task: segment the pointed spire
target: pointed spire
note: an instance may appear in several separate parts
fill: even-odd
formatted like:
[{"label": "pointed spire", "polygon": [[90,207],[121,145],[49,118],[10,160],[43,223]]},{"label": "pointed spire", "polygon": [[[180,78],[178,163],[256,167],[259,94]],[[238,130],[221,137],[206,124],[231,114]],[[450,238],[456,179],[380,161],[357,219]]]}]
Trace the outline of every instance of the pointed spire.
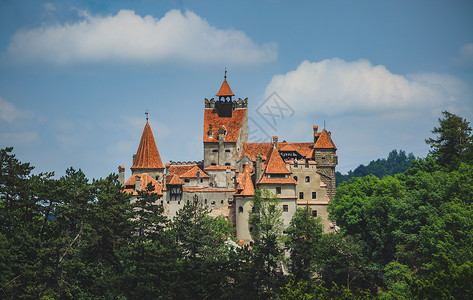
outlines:
[{"label": "pointed spire", "polygon": [[269,157],[265,171],[265,173],[274,174],[289,174],[292,173],[288,170],[284,161],[276,148],[273,148]]},{"label": "pointed spire", "polygon": [[226,76],[227,72],[226,67],[225,70],[224,80],[219,91],[216,95],[217,96],[221,97],[234,96],[234,95],[230,88],[226,79],[227,75]]},{"label": "pointed spire", "polygon": [[318,138],[314,146],[315,149],[319,148],[334,149],[336,150],[337,149],[330,136],[326,129],[323,129]]},{"label": "pointed spire", "polygon": [[133,165],[130,169],[164,169],[154,138],[151,128],[148,121],[145,126]]}]

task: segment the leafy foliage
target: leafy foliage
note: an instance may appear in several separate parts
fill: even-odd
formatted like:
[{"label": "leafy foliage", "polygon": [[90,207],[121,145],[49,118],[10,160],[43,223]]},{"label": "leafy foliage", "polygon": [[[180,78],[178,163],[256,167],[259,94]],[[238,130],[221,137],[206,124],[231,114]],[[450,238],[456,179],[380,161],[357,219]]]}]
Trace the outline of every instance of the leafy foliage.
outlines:
[{"label": "leafy foliage", "polygon": [[250,215],[253,244],[241,246],[235,242],[233,225],[222,217],[212,218],[196,199],[185,204],[173,220],[167,218],[152,184],[133,198],[123,192],[118,176],[113,174],[104,179],[89,181],[82,171],[69,168],[63,177],[55,179],[53,173],[32,174],[33,167],[18,160],[9,147],[0,151],[0,299],[11,299],[231,299],[472,299],[473,264],[473,165],[469,122],[445,111],[433,133],[439,136],[426,140],[433,148],[430,156],[418,160],[402,151],[392,151],[387,159],[374,162],[370,171],[341,184],[329,206],[331,217],[341,229],[339,233],[324,234],[319,220],[312,218],[308,209],[298,209],[284,234],[280,200],[266,190],[256,190]]},{"label": "leafy foliage", "polygon": [[342,183],[347,181],[352,178],[357,177],[362,177],[370,175],[373,175],[381,179],[382,178],[387,175],[393,176],[397,174],[405,172],[409,167],[411,162],[415,159],[414,155],[410,152],[407,156],[405,151],[401,150],[399,152],[396,150],[392,150],[388,155],[387,159],[379,159],[371,161],[367,166],[363,165],[364,164],[360,165],[352,171],[351,169],[347,174],[341,174],[340,172],[336,172],[336,179],[337,187]]}]

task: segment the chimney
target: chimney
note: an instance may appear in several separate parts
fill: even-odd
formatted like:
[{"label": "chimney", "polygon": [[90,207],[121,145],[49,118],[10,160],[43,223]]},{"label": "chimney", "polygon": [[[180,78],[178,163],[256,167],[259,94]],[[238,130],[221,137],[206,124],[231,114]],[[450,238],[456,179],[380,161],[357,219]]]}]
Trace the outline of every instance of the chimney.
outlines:
[{"label": "chimney", "polygon": [[208,134],[209,138],[213,138],[213,127],[210,123],[209,127],[209,131]]},{"label": "chimney", "polygon": [[256,179],[255,177],[255,182],[258,182],[261,177],[262,167],[262,157],[261,153],[259,153],[256,155],[256,159],[255,168],[256,168],[255,173]]},{"label": "chimney", "polygon": [[273,141],[273,148],[277,149],[278,141],[278,136],[274,136],[272,137]]},{"label": "chimney", "polygon": [[121,165],[118,167],[119,181],[121,185],[124,185],[125,169],[125,167]]},{"label": "chimney", "polygon": [[141,190],[141,184],[139,175],[136,175],[135,178],[135,191],[137,192]]},{"label": "chimney", "polygon": [[318,126],[313,126],[314,143],[314,145],[317,141],[317,138]]},{"label": "chimney", "polygon": [[237,170],[235,171],[234,182],[234,188],[237,189],[238,185],[238,179],[237,181],[239,171]]}]

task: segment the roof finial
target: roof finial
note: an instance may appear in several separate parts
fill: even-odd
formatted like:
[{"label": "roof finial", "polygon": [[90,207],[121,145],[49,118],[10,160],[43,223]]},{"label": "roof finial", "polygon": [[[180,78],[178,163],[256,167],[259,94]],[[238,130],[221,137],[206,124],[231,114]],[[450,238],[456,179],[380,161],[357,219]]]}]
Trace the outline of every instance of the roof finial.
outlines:
[{"label": "roof finial", "polygon": [[225,68],[225,73],[224,78],[226,81],[227,74],[226,76],[227,72],[226,67]]},{"label": "roof finial", "polygon": [[147,109],[145,113],[146,117],[146,121],[148,124],[148,111]]},{"label": "roof finial", "polygon": [[326,128],[325,119],[324,121],[324,130]]}]

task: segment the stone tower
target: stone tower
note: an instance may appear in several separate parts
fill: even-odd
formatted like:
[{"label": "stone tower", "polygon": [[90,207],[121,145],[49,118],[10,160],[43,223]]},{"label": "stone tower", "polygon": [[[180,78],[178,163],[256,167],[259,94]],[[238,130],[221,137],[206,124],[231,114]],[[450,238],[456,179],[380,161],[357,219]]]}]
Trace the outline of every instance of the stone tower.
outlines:
[{"label": "stone tower", "polygon": [[338,163],[338,158],[336,154],[337,149],[333,142],[331,138],[331,133],[324,129],[320,132],[318,132],[318,126],[313,126],[314,136],[314,159],[317,164],[317,171],[321,176],[321,180],[326,184],[328,188],[327,193],[330,199],[334,198],[336,185],[335,172],[335,168]]},{"label": "stone tower", "polygon": [[210,99],[205,99],[204,124],[203,136],[204,152],[204,169],[214,166],[230,166],[234,167],[241,153],[243,146],[248,140],[248,121],[247,106],[248,100],[239,99],[238,101],[233,100],[234,95],[227,81],[225,72],[224,80],[217,95],[218,100]]}]

